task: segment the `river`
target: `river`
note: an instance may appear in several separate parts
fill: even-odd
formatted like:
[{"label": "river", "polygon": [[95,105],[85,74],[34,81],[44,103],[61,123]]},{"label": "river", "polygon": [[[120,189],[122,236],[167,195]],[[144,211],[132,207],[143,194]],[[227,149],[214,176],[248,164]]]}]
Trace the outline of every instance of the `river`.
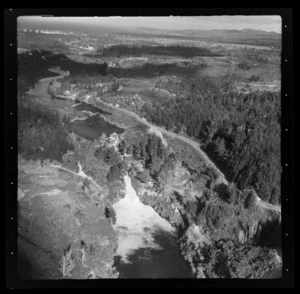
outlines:
[{"label": "river", "polygon": [[70,125],[70,130],[74,132],[76,134],[88,140],[93,140],[99,137],[103,134],[107,135],[107,136],[113,133],[117,133],[118,134],[122,133],[125,129],[120,128],[115,125],[108,122],[102,117],[100,116],[94,115],[82,120],[83,119],[76,120],[72,123]]},{"label": "river", "polygon": [[[114,227],[118,235],[118,247],[117,254],[115,258],[115,265],[120,273],[120,278],[195,278],[188,263],[184,260],[177,243],[177,234],[176,229],[169,224],[166,220],[162,218],[150,207],[141,203],[134,190],[131,184],[131,180],[129,176],[125,176],[126,194],[125,198],[119,201],[113,206],[116,213],[117,219]],[[88,112],[92,112],[92,116],[85,120],[75,120],[73,123],[73,131],[79,135],[88,139],[95,139],[103,133],[103,124],[108,133],[120,131],[115,126],[108,123],[100,116],[101,112],[95,116],[95,111],[85,103],[74,105],[75,110]],[[47,92],[49,83],[52,81],[70,74],[57,68],[50,68],[49,71],[60,74],[59,76],[41,79],[27,94],[51,98]],[[196,143],[186,138],[179,137],[192,146],[214,167],[214,165]],[[277,269],[269,278],[279,278],[281,275],[281,269]],[[172,137],[178,137],[178,135],[173,134],[161,128],[156,127],[161,133],[166,133]],[[224,175],[220,173],[225,183],[226,181]],[[144,123],[153,127],[150,123],[143,121]],[[129,112],[125,110],[118,109],[121,111]]]},{"label": "river", "polygon": [[58,76],[45,78],[39,80],[38,83],[36,83],[34,87],[27,92],[28,95],[42,96],[45,97],[50,98],[50,96],[48,93],[48,87],[50,82],[59,78],[61,78],[69,76],[70,73],[67,71],[63,71],[59,68],[61,67],[51,67],[47,70],[54,73],[59,74]]},{"label": "river", "polygon": [[118,239],[118,244],[117,255],[115,258],[115,265],[120,274],[120,278],[194,278],[193,274],[188,264],[181,254],[177,240],[177,233],[175,228],[164,219],[159,216],[150,206],[142,204],[131,184],[131,178],[127,174],[124,178],[126,189],[126,196],[113,205],[116,215],[116,222],[113,227],[117,231]]},{"label": "river", "polygon": [[[120,134],[125,130],[116,126],[106,121],[101,115],[105,115],[110,113],[101,110],[89,104],[83,102],[74,104],[74,109],[83,112],[88,113],[88,117],[82,121],[81,119],[75,120],[70,124],[70,130],[76,134],[88,140],[92,140],[98,138],[104,133],[107,135],[114,133]],[[50,82],[62,78],[69,76],[70,73],[67,71],[63,71],[58,67],[51,67],[47,70],[60,75],[46,78],[41,79],[35,84],[33,88],[28,91],[27,94],[51,99],[51,95],[48,94],[48,89]]]}]

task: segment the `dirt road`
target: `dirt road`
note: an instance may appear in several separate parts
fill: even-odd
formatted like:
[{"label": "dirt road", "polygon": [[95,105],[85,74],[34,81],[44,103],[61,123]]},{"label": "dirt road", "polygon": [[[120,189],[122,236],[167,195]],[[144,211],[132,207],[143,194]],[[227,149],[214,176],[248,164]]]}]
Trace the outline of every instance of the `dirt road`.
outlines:
[{"label": "dirt road", "polygon": [[185,142],[193,147],[200,155],[206,164],[208,166],[215,170],[219,176],[218,183],[223,183],[227,185],[228,185],[228,181],[226,180],[225,176],[215,165],[204,152],[200,147],[198,143],[190,139],[175,133],[168,131],[162,127],[156,126],[150,123],[145,119],[140,117],[136,114],[132,112],[109,104],[101,100],[101,101],[105,106],[113,108],[119,111],[131,116],[135,118],[140,122],[157,131],[171,138],[175,138]]},{"label": "dirt road", "polygon": [[[155,129],[161,133],[169,137],[178,139],[185,142],[190,145],[196,150],[197,150],[201,157],[205,162],[206,164],[216,171],[219,175],[218,183],[223,183],[228,186],[228,182],[225,177],[225,176],[215,165],[206,154],[200,147],[198,143],[190,139],[175,133],[168,131],[161,127],[156,126],[150,123],[145,119],[140,117],[136,114],[132,112],[109,104],[101,100],[101,104],[102,103],[108,107],[110,107],[116,109],[121,112],[125,113],[134,117],[139,121],[144,124],[150,127]],[[278,212],[281,213],[281,206],[271,204],[260,199],[256,192],[255,193],[257,196],[257,202],[255,203],[261,207],[266,209],[270,209]]]},{"label": "dirt road", "polygon": [[[196,142],[190,139],[175,133],[168,131],[162,127],[156,126],[152,124],[145,119],[134,113],[128,110],[120,108],[105,102],[98,97],[97,96],[96,101],[101,103],[109,108],[112,108],[124,113],[135,118],[135,119],[153,129],[171,138],[175,138],[185,142],[194,148],[200,155],[203,160],[207,166],[211,167],[219,176],[217,180],[218,184],[223,183],[228,186],[228,182],[225,177],[225,176],[216,166],[210,159],[202,149],[201,151],[200,145]],[[51,71],[59,73],[62,75],[55,77],[51,78],[41,79],[36,85],[37,89],[33,89],[30,91],[34,91],[34,95],[46,96],[47,98],[48,94],[47,91],[49,83],[53,80],[69,75],[69,72],[64,72],[57,68],[49,70]],[[266,209],[270,209],[281,213],[281,207],[276,205],[271,204],[263,201],[257,196],[257,205]],[[97,104],[90,101],[87,102],[91,104]],[[63,98],[68,99],[68,96]],[[27,94],[33,94],[32,92]]]},{"label": "dirt road", "polygon": [[85,178],[89,180],[101,191],[102,189],[99,185],[94,179],[83,172],[82,167],[80,163],[81,162],[78,162],[79,170],[79,172],[77,173],[69,169],[65,168],[60,165],[55,165],[51,163],[51,167],[52,167],[64,170],[70,173],[80,177]]}]

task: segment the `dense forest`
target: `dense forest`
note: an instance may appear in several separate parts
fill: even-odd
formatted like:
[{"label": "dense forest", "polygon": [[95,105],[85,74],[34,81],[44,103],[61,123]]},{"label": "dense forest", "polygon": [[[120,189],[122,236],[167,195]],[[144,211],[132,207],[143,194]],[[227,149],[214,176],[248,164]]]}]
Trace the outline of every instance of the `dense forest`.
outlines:
[{"label": "dense forest", "polygon": [[[170,170],[174,168],[175,159],[173,154],[168,154],[168,150],[162,143],[160,138],[153,134],[142,133],[135,138],[133,137],[122,140],[118,146],[119,152],[122,154],[131,154],[135,160],[142,162],[145,168],[141,171],[135,172],[134,176],[142,182],[146,182],[152,178],[157,180]],[[110,169],[107,175],[107,179],[110,183],[121,179],[125,175],[128,168],[125,160],[123,160],[119,153],[112,147],[108,147],[103,145],[96,149],[94,156],[103,163],[110,165]],[[130,174],[133,171],[129,171]]]},{"label": "dense forest", "polygon": [[[160,138],[154,134],[150,134],[144,133],[144,134],[126,141],[121,141],[119,148],[120,152],[130,154],[137,160],[142,161],[147,171],[153,178],[158,179],[163,170],[167,165],[170,161],[167,148],[163,144]],[[136,176],[144,182],[145,182],[148,175],[143,173]]]},{"label": "dense forest", "polygon": [[129,68],[114,67],[108,69],[108,73],[109,73],[118,78],[130,77],[131,78],[147,78],[156,77],[160,75],[168,75],[172,76],[174,75],[179,76],[195,74],[199,67],[191,65],[187,66],[186,64],[182,63],[168,63],[160,64],[146,63],[142,65]]},{"label": "dense forest", "polygon": [[186,221],[191,226],[193,222],[202,227],[206,234],[210,237],[211,243],[200,246],[191,242],[187,236],[189,234],[185,234],[180,238],[181,249],[198,277],[202,277],[200,273],[202,269],[205,276],[211,278],[260,278],[277,267],[274,256],[275,251],[261,243],[265,234],[262,229],[265,227],[265,217],[255,204],[255,197],[253,193],[237,193],[233,185],[228,186],[223,187],[223,191],[206,190],[204,197],[197,200],[192,199],[185,201],[186,197],[183,197],[181,202],[183,211],[186,211]]},{"label": "dense forest", "polygon": [[206,48],[195,47],[179,46],[132,46],[124,45],[115,45],[105,48],[97,50],[103,57],[115,57],[130,56],[139,57],[143,55],[148,55],[171,56],[176,56],[190,58],[197,56],[220,56],[210,51]]},{"label": "dense forest", "polygon": [[32,50],[32,51],[23,53],[18,55],[18,90],[20,94],[26,92],[31,87],[40,79],[46,77],[52,77],[58,74],[53,73],[47,70],[51,67],[60,67],[62,70],[69,71],[71,75],[90,76],[106,75],[108,66],[106,63],[100,64],[86,64],[74,61],[63,54],[54,54],[50,51],[46,51]]},{"label": "dense forest", "polygon": [[216,79],[205,77],[200,79],[186,79],[186,84],[188,95],[184,98],[180,97],[154,101],[145,104],[142,109],[142,115],[155,124],[164,126],[168,129],[178,133],[183,131],[201,143],[204,149],[214,160],[230,181],[234,181],[239,189],[254,188],[262,199],[274,203],[280,203],[280,182],[281,174],[280,151],[280,121],[281,117],[280,102],[280,93],[268,92],[255,92],[247,94],[239,93],[232,90],[230,78]]},{"label": "dense forest", "polygon": [[[261,239],[266,234],[262,232],[268,216],[262,213],[259,207],[255,205],[257,196],[251,191],[238,192],[234,183],[227,185],[222,184],[211,186],[207,185],[202,198],[189,197],[188,192],[181,194],[176,191],[168,195],[164,195],[164,200],[158,206],[156,197],[153,205],[160,213],[164,213],[162,207],[167,211],[171,203],[175,203],[181,212],[183,222],[179,227],[179,231],[183,233],[180,239],[180,245],[184,255],[190,263],[196,276],[201,277],[200,272],[203,268],[205,276],[211,278],[259,278],[277,268],[276,259],[274,250],[265,246],[267,244],[261,244]],[[166,148],[159,137],[153,134],[136,132],[136,136],[132,135],[121,141],[118,147],[121,153],[131,154],[135,160],[142,162],[145,169],[129,171],[130,176],[145,184],[152,178],[156,184],[164,182],[164,175],[174,169],[177,160],[183,159]],[[120,178],[121,168],[116,167],[120,164],[120,159],[112,148],[104,150],[99,150],[99,154],[103,161],[114,165],[107,177],[115,180]],[[194,224],[203,228],[205,235],[210,237],[211,243],[203,246],[199,246],[193,243],[188,236],[188,227],[192,227]],[[200,168],[206,174],[207,171]],[[213,175],[208,175],[210,179]]]}]

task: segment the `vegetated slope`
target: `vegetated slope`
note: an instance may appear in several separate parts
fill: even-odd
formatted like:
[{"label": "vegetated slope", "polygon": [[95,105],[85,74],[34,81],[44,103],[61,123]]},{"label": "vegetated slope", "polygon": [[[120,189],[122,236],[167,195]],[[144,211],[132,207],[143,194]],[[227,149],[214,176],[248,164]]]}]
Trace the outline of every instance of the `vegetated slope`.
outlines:
[{"label": "vegetated slope", "polygon": [[[115,250],[117,246],[117,236],[112,226],[113,218],[113,213],[110,209],[111,203],[124,195],[122,182],[118,181],[110,185],[106,178],[110,166],[98,160],[93,155],[100,141],[91,143],[84,140],[80,142],[76,136],[74,142],[75,150],[64,155],[61,163],[38,160],[34,162],[25,160],[21,157],[19,161],[18,196],[18,217],[19,223],[18,246],[20,257],[31,266],[25,271],[31,274],[31,279],[85,279],[116,278],[117,274],[113,266]],[[66,248],[72,249],[72,262],[74,266],[65,272],[62,263]]]},{"label": "vegetated slope", "polygon": [[[235,189],[230,187],[223,187],[221,192],[221,186],[213,190],[206,190],[205,194],[196,204],[189,201],[185,204],[183,208],[187,208],[188,213],[187,217],[194,220],[194,225],[191,220],[189,228],[180,239],[181,248],[185,257],[190,263],[195,274],[200,278],[206,277],[211,278],[252,278],[259,279],[273,271],[279,266],[275,251],[271,248],[267,248],[261,245],[262,228],[264,227],[267,219],[265,212],[262,212],[259,207],[255,205],[255,197],[246,193],[237,193]],[[196,237],[203,234],[208,241],[203,242]]]},{"label": "vegetated slope", "polygon": [[[111,167],[93,156],[96,149],[99,147],[99,143],[108,145],[105,135],[102,141],[89,142],[73,135],[70,143],[59,116],[53,108],[51,110],[40,104],[38,100],[27,96],[19,101],[18,122],[19,165],[18,186],[18,214],[19,226],[18,241],[19,257],[30,266],[24,270],[30,275],[28,279],[81,279],[116,278],[117,274],[113,266],[115,250],[117,246],[116,233],[112,226],[113,213],[110,209],[111,202],[116,201],[121,197],[123,186],[120,181],[111,184],[107,180],[107,174]],[[72,252],[72,267],[65,272],[63,262],[68,247]],[[19,279],[25,276],[19,271]],[[60,224],[58,231],[56,223]]]},{"label": "vegetated slope", "polygon": [[185,98],[167,99],[145,104],[142,110],[148,120],[158,125],[162,125],[175,132],[185,131],[189,135],[201,141],[205,150],[218,162],[221,169],[230,181],[234,181],[240,189],[254,188],[262,199],[274,203],[280,202],[280,181],[281,175],[280,152],[280,93],[274,93],[268,92],[243,94],[232,91],[225,81],[217,81],[211,78],[202,78],[198,80],[185,80],[190,93]]},{"label": "vegetated slope", "polygon": [[73,144],[69,141],[68,136],[59,118],[58,114],[33,101],[30,98],[26,97],[26,99],[20,98],[18,102],[18,152],[26,159],[31,159],[36,160],[40,159],[44,160],[48,159],[61,161],[63,155],[69,150],[74,150]]}]

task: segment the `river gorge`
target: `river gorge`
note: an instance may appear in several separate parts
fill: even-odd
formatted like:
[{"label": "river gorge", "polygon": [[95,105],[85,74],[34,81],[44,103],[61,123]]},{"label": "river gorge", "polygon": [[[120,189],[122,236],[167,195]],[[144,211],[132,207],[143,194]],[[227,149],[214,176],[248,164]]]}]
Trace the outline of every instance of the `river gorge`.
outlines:
[{"label": "river gorge", "polygon": [[[189,263],[183,257],[179,243],[179,235],[177,229],[173,226],[165,219],[160,216],[150,205],[145,205],[141,201],[132,185],[130,176],[126,174],[122,182],[125,187],[125,197],[120,199],[112,205],[116,215],[116,222],[112,225],[109,220],[105,220],[105,225],[109,233],[104,233],[110,236],[104,240],[101,244],[108,244],[106,263],[107,268],[115,267],[121,278],[196,278]],[[76,103],[74,106],[74,101],[62,101],[59,103],[68,103],[72,106],[68,110],[72,115],[71,127],[67,131],[75,133],[79,137],[83,138],[83,142],[78,144],[82,150],[90,150],[84,149],[87,144],[85,139],[89,141],[90,146],[97,143],[97,139],[104,133],[108,136],[114,132],[120,135],[124,130],[114,125],[108,123],[101,115],[108,113],[94,112],[87,103]],[[56,77],[42,79],[26,94],[43,97],[49,100],[49,105],[53,101],[51,97],[48,93],[48,86],[51,81],[68,76],[68,72],[61,71],[59,68],[51,68],[48,70],[61,75]],[[189,144],[202,155],[205,160],[209,162],[209,159],[200,148],[197,143],[185,137],[185,142]],[[163,132],[171,137],[181,137],[175,134],[156,126],[156,130]],[[219,170],[218,176],[219,182],[229,184]],[[95,164],[95,159],[89,161],[84,166],[85,170],[90,168],[89,163]],[[42,194],[57,195],[55,190],[40,193]],[[279,278],[278,269],[274,275],[269,276],[269,278]],[[77,206],[82,205],[82,199],[76,198]],[[83,191],[90,193],[90,189],[95,194],[100,193],[94,191],[95,187]],[[81,220],[76,221],[74,227],[82,225]],[[144,120],[144,124],[153,128],[154,126]],[[82,278],[82,273],[78,271],[76,278]],[[128,114],[129,111],[119,109],[118,111]],[[99,218],[104,222],[104,217],[101,215],[94,217]],[[74,233],[74,240],[78,241],[78,236]],[[49,201],[46,197],[42,195],[43,201]],[[95,233],[99,229],[95,222]],[[83,151],[82,157],[86,160],[86,155]],[[76,217],[80,216],[80,212],[76,212]],[[76,119],[79,112],[82,116]],[[215,167],[214,163],[210,163],[210,166]],[[102,258],[99,252],[98,259]],[[70,184],[73,179],[68,179]],[[98,212],[91,209],[96,214]],[[63,193],[62,200],[65,197]],[[79,232],[83,235],[86,233]],[[65,176],[58,176],[64,178]],[[84,190],[84,184],[82,186]]]}]

